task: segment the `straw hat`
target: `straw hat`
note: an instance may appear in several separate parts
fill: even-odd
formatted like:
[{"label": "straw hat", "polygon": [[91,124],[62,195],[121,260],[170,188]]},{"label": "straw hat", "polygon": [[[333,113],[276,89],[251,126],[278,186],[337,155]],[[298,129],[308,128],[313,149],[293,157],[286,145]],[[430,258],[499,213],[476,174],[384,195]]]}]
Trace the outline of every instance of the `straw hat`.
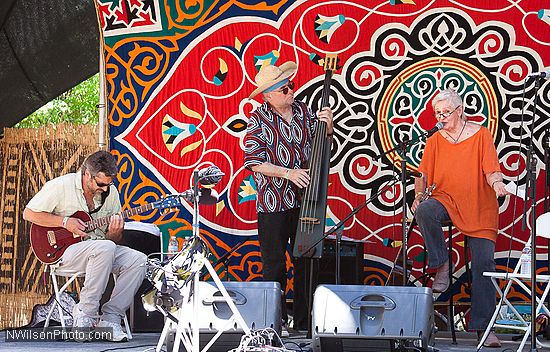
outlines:
[{"label": "straw hat", "polygon": [[255,81],[257,88],[250,94],[249,99],[253,98],[258,94],[262,92],[272,86],[286,79],[296,72],[297,66],[295,62],[290,61],[284,63],[278,67],[273,65],[269,65],[262,68],[255,77]]}]

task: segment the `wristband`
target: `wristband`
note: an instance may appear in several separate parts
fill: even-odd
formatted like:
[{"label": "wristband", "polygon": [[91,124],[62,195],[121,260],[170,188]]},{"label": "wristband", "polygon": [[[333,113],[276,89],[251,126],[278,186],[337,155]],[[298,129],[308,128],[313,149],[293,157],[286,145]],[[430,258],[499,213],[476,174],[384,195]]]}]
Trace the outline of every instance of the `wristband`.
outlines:
[{"label": "wristband", "polygon": [[290,169],[286,169],[285,173],[284,178],[288,180],[289,179],[289,175]]},{"label": "wristband", "polygon": [[420,197],[418,196],[423,196],[424,194],[424,192],[419,192],[415,194],[415,198]]},{"label": "wristband", "polygon": [[69,218],[68,216],[65,216],[62,221],[62,227],[65,228],[66,228],[66,225]]},{"label": "wristband", "polygon": [[495,189],[494,188],[494,184],[498,182],[504,182],[501,180],[497,180],[493,182],[491,186],[491,188]]}]

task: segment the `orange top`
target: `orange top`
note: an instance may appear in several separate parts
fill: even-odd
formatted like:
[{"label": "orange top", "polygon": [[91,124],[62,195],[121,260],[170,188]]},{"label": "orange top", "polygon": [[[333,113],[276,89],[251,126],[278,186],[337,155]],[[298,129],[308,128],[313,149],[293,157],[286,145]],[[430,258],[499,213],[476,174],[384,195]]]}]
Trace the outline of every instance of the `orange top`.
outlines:
[{"label": "orange top", "polygon": [[485,175],[491,173],[501,171],[497,154],[490,132],[484,126],[473,135],[460,143],[454,144],[447,141],[439,132],[427,140],[419,171],[427,177],[428,185],[437,184],[431,196],[440,202],[446,209],[455,227],[468,236],[489,239],[496,242],[498,226],[498,204],[495,192],[487,182]]}]

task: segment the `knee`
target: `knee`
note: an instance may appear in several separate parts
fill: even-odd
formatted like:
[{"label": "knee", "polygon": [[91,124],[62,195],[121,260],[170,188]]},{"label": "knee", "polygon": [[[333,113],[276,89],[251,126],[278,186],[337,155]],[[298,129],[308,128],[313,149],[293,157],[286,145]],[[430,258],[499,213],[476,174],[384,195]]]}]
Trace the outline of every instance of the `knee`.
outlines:
[{"label": "knee", "polygon": [[433,214],[430,214],[431,212],[429,205],[425,202],[421,202],[417,207],[414,214],[415,218],[416,218],[417,222],[421,222],[426,219],[430,218]]},{"label": "knee", "polygon": [[135,251],[133,258],[134,266],[139,267],[143,267],[145,271],[145,266],[147,262],[147,257],[144,253],[137,251]]},{"label": "knee", "polygon": [[109,258],[113,261],[115,257],[116,245],[115,243],[109,240],[96,240],[94,244],[94,249],[92,255],[92,256],[97,257],[105,258],[105,259]]},{"label": "knee", "polygon": [[145,267],[145,266],[147,262],[147,255],[141,252],[138,252],[138,256],[136,260],[141,266]]}]

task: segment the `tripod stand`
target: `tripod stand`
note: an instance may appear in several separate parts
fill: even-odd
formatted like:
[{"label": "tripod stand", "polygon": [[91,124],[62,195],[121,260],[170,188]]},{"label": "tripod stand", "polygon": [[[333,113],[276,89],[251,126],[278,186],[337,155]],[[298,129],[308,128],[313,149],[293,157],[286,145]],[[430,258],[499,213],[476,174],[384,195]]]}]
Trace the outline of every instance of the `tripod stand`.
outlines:
[{"label": "tripod stand", "polygon": [[[201,302],[199,287],[200,277],[199,273],[204,265],[231,311],[232,315],[227,322],[227,329],[239,325],[246,334],[250,334],[250,329],[239,312],[213,267],[207,258],[204,250],[193,250],[194,246],[206,248],[199,234],[199,183],[201,179],[199,172],[195,171],[193,175],[193,218],[192,225],[193,233],[190,240],[192,247],[183,252],[181,251],[173,257],[167,265],[166,274],[171,273],[176,279],[171,288],[172,292],[177,290],[182,304],[174,315],[167,311],[162,307],[156,308],[167,317],[155,351],[160,352],[169,332],[175,330],[175,338],[172,352],[178,352],[181,341],[188,352],[200,352],[199,339],[199,309]],[[219,329],[202,350],[207,351],[226,329]],[[212,178],[212,175],[208,174],[203,178]]]}]

